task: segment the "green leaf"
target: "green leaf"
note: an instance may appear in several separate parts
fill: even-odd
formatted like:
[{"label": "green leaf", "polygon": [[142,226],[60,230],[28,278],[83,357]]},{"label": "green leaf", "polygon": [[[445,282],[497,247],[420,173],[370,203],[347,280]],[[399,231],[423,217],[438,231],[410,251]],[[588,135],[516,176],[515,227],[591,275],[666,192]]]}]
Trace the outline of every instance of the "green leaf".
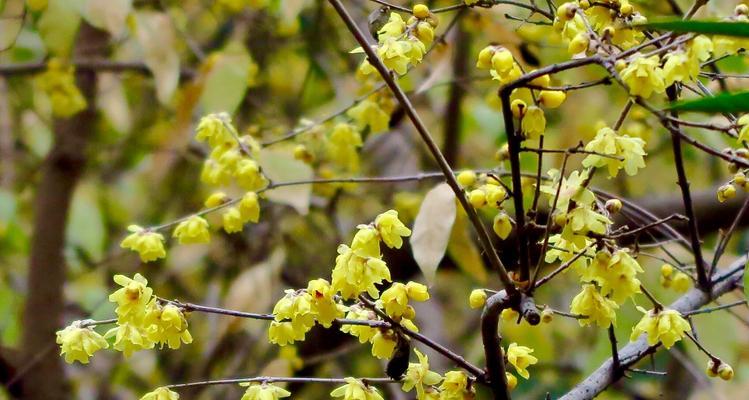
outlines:
[{"label": "green leaf", "polygon": [[676,20],[669,20],[653,21],[640,26],[646,29],[654,29],[682,33],[690,32],[694,33],[741,37],[749,37],[749,23],[739,22],[727,22],[699,20],[684,20],[678,19]]},{"label": "green leaf", "polygon": [[225,112],[232,114],[240,104],[247,91],[251,68],[253,62],[250,55],[242,44],[236,41],[230,43],[218,55],[215,63],[208,74],[200,102],[206,113],[217,112]]},{"label": "green leaf", "polygon": [[701,98],[696,100],[684,101],[677,103],[670,108],[675,111],[701,112],[714,113],[738,113],[749,112],[749,92],[741,92],[737,93],[721,93],[712,97]]}]

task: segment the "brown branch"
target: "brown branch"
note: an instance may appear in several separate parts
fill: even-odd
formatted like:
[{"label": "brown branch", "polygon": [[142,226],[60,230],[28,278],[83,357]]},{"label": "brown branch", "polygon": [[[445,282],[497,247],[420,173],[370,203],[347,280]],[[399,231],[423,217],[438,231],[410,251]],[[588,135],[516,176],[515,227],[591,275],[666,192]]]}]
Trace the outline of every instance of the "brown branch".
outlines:
[{"label": "brown branch", "polygon": [[[22,351],[26,361],[36,360],[36,364],[27,370],[21,379],[24,399],[67,399],[65,377],[60,357],[52,350],[37,358],[38,354],[45,349],[55,347],[55,333],[62,324],[64,303],[63,288],[65,282],[66,268],[63,252],[68,213],[75,188],[83,172],[86,161],[86,148],[95,128],[96,118],[96,76],[93,70],[84,70],[76,72],[77,84],[87,101],[87,109],[68,119],[56,119],[54,123],[55,141],[41,168],[41,177],[34,200],[34,221],[30,252],[30,261],[27,286],[28,292],[24,309]],[[106,34],[84,23],[79,30],[75,52],[80,56],[93,55],[86,52],[101,52],[105,47]]]},{"label": "brown branch", "polygon": [[505,366],[501,345],[501,338],[499,334],[499,317],[502,310],[510,307],[510,299],[505,291],[501,291],[488,298],[481,317],[481,330],[487,368],[487,378],[495,400],[504,399],[511,399],[506,381]]},{"label": "brown branch", "polygon": [[451,165],[455,165],[460,152],[459,150],[462,119],[463,114],[461,107],[467,91],[466,86],[468,81],[465,81],[469,74],[468,70],[470,57],[470,44],[471,34],[458,22],[455,28],[455,42],[461,44],[454,47],[453,61],[452,66],[454,78],[450,86],[448,102],[446,108],[445,115],[443,151],[446,161]]}]

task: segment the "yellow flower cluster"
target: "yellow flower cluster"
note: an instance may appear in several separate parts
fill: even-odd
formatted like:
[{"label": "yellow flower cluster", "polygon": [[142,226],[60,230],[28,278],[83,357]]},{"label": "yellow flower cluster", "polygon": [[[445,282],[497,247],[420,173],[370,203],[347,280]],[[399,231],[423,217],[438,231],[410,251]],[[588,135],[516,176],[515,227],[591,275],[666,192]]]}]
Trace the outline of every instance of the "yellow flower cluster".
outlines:
[{"label": "yellow flower cluster", "polygon": [[644,38],[644,34],[632,26],[648,21],[636,11],[629,0],[607,0],[595,2],[585,0],[563,3],[558,7],[553,27],[568,44],[568,50],[570,54],[580,54],[591,50],[591,37],[584,19],[588,19],[592,31],[603,41],[624,49],[630,48],[637,44]]},{"label": "yellow flower cluster", "polygon": [[616,310],[619,307],[617,303],[603,296],[596,288],[594,284],[584,284],[581,292],[573,298],[570,308],[572,313],[578,315],[586,317],[578,319],[580,326],[586,326],[596,324],[602,328],[607,328],[616,322]]},{"label": "yellow flower cluster", "polygon": [[[417,64],[421,62],[423,57],[434,38],[434,30],[438,24],[438,19],[423,4],[417,4],[414,8],[413,16],[406,22],[399,13],[392,12],[388,22],[377,32],[378,44],[376,48],[377,55],[388,68],[401,75],[406,73],[410,64]],[[359,69],[359,73],[365,76],[375,72],[374,68],[365,58]],[[358,48],[351,53],[363,53],[364,49]]]},{"label": "yellow flower cluster", "polygon": [[[598,153],[589,155],[583,160],[583,166],[588,167],[607,167],[610,177],[617,177],[619,170],[624,169],[627,174],[631,176],[635,175],[639,169],[645,167],[644,157],[646,153],[643,148],[645,144],[644,140],[626,135],[617,134],[613,129],[606,127],[602,127],[597,133],[594,139],[589,142],[585,147],[586,151]],[[611,157],[603,156],[607,155]]]},{"label": "yellow flower cluster", "polygon": [[[259,143],[250,135],[240,136],[232,124],[229,116],[225,113],[207,115],[201,119],[196,130],[196,139],[201,142],[207,142],[211,149],[209,156],[204,162],[201,174],[201,181],[212,186],[226,186],[234,184],[246,192],[238,205],[234,205],[225,209],[222,214],[223,228],[228,233],[240,232],[245,224],[249,222],[257,222],[259,215],[259,206],[256,191],[263,189],[269,184],[268,179],[264,176],[258,163],[255,159],[260,148]],[[211,195],[206,201],[206,207],[212,207],[226,203],[226,199],[216,205],[217,197],[224,197],[222,191]]]},{"label": "yellow flower cluster", "polygon": [[330,326],[333,320],[343,314],[343,310],[336,302],[333,296],[334,293],[326,280],[318,279],[310,282],[307,290],[298,290],[288,289],[284,297],[276,303],[273,312],[276,318],[271,324],[268,332],[270,342],[282,346],[304,339],[305,335],[318,321],[325,326]]},{"label": "yellow flower cluster", "polygon": [[475,208],[479,209],[488,207],[500,210],[494,217],[493,226],[494,232],[503,240],[507,238],[512,231],[514,223],[507,213],[503,209],[503,203],[508,197],[507,191],[495,177],[484,174],[477,175],[474,171],[470,170],[460,172],[457,176],[458,183],[464,188],[469,203]]},{"label": "yellow flower cluster", "polygon": [[164,246],[164,238],[161,234],[137,225],[131,225],[127,228],[131,233],[120,243],[120,247],[137,252],[143,262],[151,262],[166,256],[166,252]]},{"label": "yellow flower cluster", "polygon": [[595,282],[600,288],[601,294],[609,298],[618,304],[624,303],[627,299],[640,292],[640,282],[637,278],[637,274],[645,272],[636,260],[630,256],[627,250],[621,249],[615,251],[613,255],[606,250],[602,250],[597,253],[587,270],[583,271],[581,279],[585,282]]},{"label": "yellow flower cluster", "polygon": [[46,71],[41,74],[36,78],[36,82],[41,90],[47,95],[50,101],[53,115],[57,117],[68,118],[78,113],[86,108],[87,104],[86,100],[77,87],[75,81],[75,68],[71,65],[67,65],[60,59],[54,58],[48,61]]},{"label": "yellow flower cluster", "polygon": [[414,282],[409,282],[405,285],[399,282],[395,282],[391,286],[383,292],[380,299],[387,314],[391,317],[397,320],[403,317],[411,320],[415,315],[415,311],[408,303],[409,300],[420,301],[425,301],[429,299],[429,294],[425,285]]},{"label": "yellow flower cluster", "polygon": [[441,390],[439,400],[458,400],[473,399],[475,395],[473,387],[470,387],[468,383],[468,376],[462,371],[448,371],[445,375],[442,383],[439,388]]},{"label": "yellow flower cluster", "polygon": [[153,294],[153,290],[147,286],[148,282],[142,275],[136,273],[132,279],[122,275],[114,275],[114,281],[122,287],[109,295],[110,302],[116,303],[117,327],[111,329],[105,334],[106,338],[115,337],[113,348],[122,352],[128,357],[135,351],[152,348],[158,344],[161,348],[166,345],[171,349],[178,349],[182,343],[188,344],[192,342],[192,337],[188,329],[188,324],[181,309],[171,304],[162,304]]},{"label": "yellow flower cluster", "polygon": [[685,332],[690,331],[690,325],[681,315],[678,311],[672,309],[654,310],[647,311],[639,307],[637,308],[646,314],[643,317],[633,329],[630,340],[635,342],[642,334],[647,333],[647,341],[650,346],[656,345],[660,341],[666,349],[671,348],[674,344],[685,336]]}]

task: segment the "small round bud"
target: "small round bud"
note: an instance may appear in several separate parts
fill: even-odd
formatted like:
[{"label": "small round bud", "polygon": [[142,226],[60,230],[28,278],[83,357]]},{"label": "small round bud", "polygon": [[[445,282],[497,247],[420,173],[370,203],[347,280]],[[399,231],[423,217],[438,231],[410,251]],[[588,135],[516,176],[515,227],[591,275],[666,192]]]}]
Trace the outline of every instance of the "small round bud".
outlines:
[{"label": "small round bud", "polygon": [[478,58],[477,62],[476,67],[482,69],[488,69],[492,68],[492,58],[497,50],[494,46],[487,46],[479,52]]},{"label": "small round bud", "polygon": [[508,159],[509,157],[509,148],[507,143],[505,143],[498,149],[495,155],[495,158],[499,161],[504,161]]},{"label": "small round bud", "polygon": [[544,106],[548,108],[553,109],[559,107],[566,99],[567,94],[563,91],[552,91],[542,90],[539,95],[539,102]]},{"label": "small round bud", "polygon": [[514,58],[512,54],[509,50],[503,48],[494,53],[491,60],[492,68],[499,73],[503,73],[508,71],[512,69],[514,65]]},{"label": "small round bud", "polygon": [[512,390],[517,386],[518,382],[517,378],[512,374],[507,372],[505,372],[506,379],[507,383],[507,389]]},{"label": "small round bud", "polygon": [[428,7],[426,5],[422,4],[415,4],[413,8],[413,14],[416,18],[420,19],[424,19],[428,17],[430,12]]},{"label": "small round bud", "polygon": [[503,309],[501,313],[501,317],[504,321],[509,322],[513,322],[517,321],[519,317],[519,313],[513,309],[509,308],[505,308],[507,309]]},{"label": "small round bud", "polygon": [[749,159],[749,150],[748,150],[744,148],[740,148],[735,151],[736,156],[741,158],[748,159]]},{"label": "small round bud", "polygon": [[616,29],[612,26],[606,26],[601,32],[601,36],[608,38],[613,38],[616,32]]},{"label": "small round bud", "polygon": [[634,11],[634,9],[632,5],[628,3],[621,5],[620,11],[621,15],[625,17],[630,16]]},{"label": "small round bud", "polygon": [[469,300],[469,304],[472,309],[477,309],[481,308],[485,305],[487,297],[485,290],[481,289],[475,289],[470,293]]},{"label": "small round bud", "polygon": [[735,184],[742,187],[747,183],[747,179],[743,172],[737,172],[734,176],[733,180],[734,184]]},{"label": "small round bud", "polygon": [[732,184],[727,184],[718,188],[717,195],[718,200],[722,203],[735,197],[736,193],[736,189]]},{"label": "small round bud", "polygon": [[496,215],[493,222],[493,231],[503,240],[509,236],[512,231],[512,223],[510,217],[503,211],[502,211]]},{"label": "small round bud", "polygon": [[679,293],[685,293],[690,289],[691,285],[691,280],[688,275],[682,272],[678,272],[672,279],[672,286],[675,291]]},{"label": "small round bud", "polygon": [[718,363],[717,365],[714,360],[710,359],[707,364],[705,372],[706,372],[707,376],[712,377],[716,377],[718,374],[718,368],[722,363],[718,360],[719,365]]},{"label": "small round bud", "polygon": [[583,10],[587,10],[591,6],[589,0],[579,0],[579,5]]},{"label": "small round bud", "polygon": [[572,54],[576,54],[581,53],[587,51],[590,43],[587,33],[581,32],[575,36],[568,46],[568,51]]},{"label": "small round bud", "polygon": [[560,6],[557,9],[556,15],[560,20],[565,21],[569,20],[573,18],[575,14],[575,5],[572,3],[565,3]]},{"label": "small round bud", "polygon": [[516,99],[511,102],[511,110],[513,114],[514,117],[519,119],[523,116],[527,107],[526,103],[522,100],[518,99]]},{"label": "small round bud", "polygon": [[293,152],[294,158],[307,164],[311,163],[314,159],[314,155],[309,151],[305,145],[299,144],[294,148]]},{"label": "small round bud", "polygon": [[615,64],[615,68],[619,73],[627,67],[627,62],[623,60],[619,59],[621,60],[617,60]]},{"label": "small round bud", "polygon": [[469,193],[469,201],[474,208],[480,208],[486,205],[486,195],[484,191],[479,189],[475,189]]},{"label": "small round bud", "polygon": [[721,363],[721,364],[718,368],[718,375],[719,375],[721,379],[728,381],[734,378],[734,373],[733,369],[729,364],[725,363]]},{"label": "small round bud", "polygon": [[616,214],[622,209],[623,205],[620,199],[610,199],[606,201],[605,205],[605,209],[611,214]]},{"label": "small round bud", "polygon": [[476,180],[477,180],[477,176],[475,172],[471,170],[466,170],[458,174],[457,180],[460,185],[464,187],[469,187],[475,184]]},{"label": "small round bud", "polygon": [[674,269],[672,265],[668,264],[663,264],[660,270],[661,276],[666,277],[670,277],[673,273]]},{"label": "small round bud", "polygon": [[544,323],[550,323],[553,319],[553,315],[554,315],[553,311],[549,308],[545,308],[541,313],[541,321]]},{"label": "small round bud", "polygon": [[597,262],[598,262],[605,265],[608,264],[611,259],[612,255],[611,254],[607,249],[603,249],[603,250],[597,252],[595,256]]},{"label": "small round bud", "polygon": [[540,87],[544,87],[549,86],[550,82],[550,75],[546,74],[532,80],[530,83],[532,84]]}]

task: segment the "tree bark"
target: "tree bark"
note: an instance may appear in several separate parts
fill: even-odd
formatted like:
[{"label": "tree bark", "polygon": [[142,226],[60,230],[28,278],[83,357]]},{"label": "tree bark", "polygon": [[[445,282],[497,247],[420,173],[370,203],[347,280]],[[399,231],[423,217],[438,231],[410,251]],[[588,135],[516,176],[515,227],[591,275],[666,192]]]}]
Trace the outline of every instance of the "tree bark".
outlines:
[{"label": "tree bark", "polygon": [[[24,399],[37,400],[67,399],[64,371],[60,358],[56,351],[55,332],[62,327],[64,306],[63,289],[65,281],[66,267],[63,254],[68,213],[75,187],[83,173],[86,161],[85,149],[95,127],[96,115],[95,105],[96,75],[92,69],[76,72],[77,85],[88,102],[87,109],[68,119],[55,119],[53,123],[55,138],[53,146],[43,162],[33,207],[34,219],[31,243],[27,293],[24,313],[22,351],[24,365],[19,368],[23,376],[19,377],[22,387]],[[106,34],[84,23],[79,31],[74,53],[79,57],[90,57],[99,55],[106,50]]]}]

